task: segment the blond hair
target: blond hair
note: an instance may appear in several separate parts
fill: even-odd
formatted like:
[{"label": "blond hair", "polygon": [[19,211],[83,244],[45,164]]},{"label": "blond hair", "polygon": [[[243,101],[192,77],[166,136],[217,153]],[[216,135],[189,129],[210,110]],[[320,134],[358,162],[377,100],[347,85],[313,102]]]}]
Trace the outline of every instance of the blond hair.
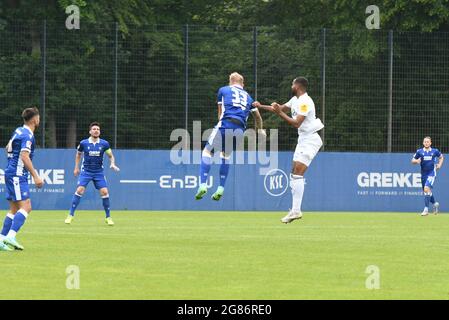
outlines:
[{"label": "blond hair", "polygon": [[239,84],[243,86],[244,79],[242,75],[236,72],[232,72],[229,77],[229,81],[230,85],[235,84],[235,83]]}]

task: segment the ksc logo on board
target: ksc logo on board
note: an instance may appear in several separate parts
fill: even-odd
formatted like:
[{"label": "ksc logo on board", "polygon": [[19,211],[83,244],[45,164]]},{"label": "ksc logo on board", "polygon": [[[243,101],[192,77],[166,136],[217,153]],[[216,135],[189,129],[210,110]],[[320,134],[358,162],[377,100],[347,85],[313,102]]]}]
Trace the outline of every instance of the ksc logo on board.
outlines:
[{"label": "ksc logo on board", "polygon": [[266,191],[269,195],[277,197],[283,195],[287,191],[289,184],[289,180],[287,174],[283,170],[279,169],[273,169],[268,172],[265,176],[264,181],[264,186]]}]

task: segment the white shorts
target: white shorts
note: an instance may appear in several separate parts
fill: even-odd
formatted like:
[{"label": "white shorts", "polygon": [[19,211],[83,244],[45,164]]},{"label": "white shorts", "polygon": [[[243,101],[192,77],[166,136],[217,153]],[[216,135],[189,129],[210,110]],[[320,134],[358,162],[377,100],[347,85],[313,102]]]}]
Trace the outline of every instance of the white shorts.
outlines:
[{"label": "white shorts", "polygon": [[300,162],[304,164],[309,168],[310,164],[319,151],[323,144],[320,135],[317,133],[312,134],[312,135],[304,137],[299,137],[297,146],[296,147],[293,159],[293,161]]}]

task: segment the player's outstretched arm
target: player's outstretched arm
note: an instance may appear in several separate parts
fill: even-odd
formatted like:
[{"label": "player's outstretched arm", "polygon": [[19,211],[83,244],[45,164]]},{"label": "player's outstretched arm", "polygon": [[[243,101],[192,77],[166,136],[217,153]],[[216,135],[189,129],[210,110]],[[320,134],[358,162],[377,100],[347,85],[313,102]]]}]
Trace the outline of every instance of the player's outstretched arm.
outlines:
[{"label": "player's outstretched arm", "polygon": [[[291,111],[291,108],[289,107],[285,104],[281,105],[278,106],[280,106],[280,110],[285,113],[289,113],[287,112]],[[277,102],[273,102],[272,105],[273,106],[275,104],[279,105],[278,104]]]},{"label": "player's outstretched arm", "polygon": [[[277,102],[274,102],[270,105],[262,105],[260,102],[256,101],[253,104],[253,106],[258,108],[258,109],[270,112],[275,113],[275,110],[273,109],[273,105],[278,104]],[[290,107],[285,104],[279,106],[284,113],[287,113],[290,109]]]},{"label": "player's outstretched arm", "polygon": [[118,168],[120,167],[116,166],[115,162],[115,158],[113,154],[111,149],[107,149],[105,153],[107,154],[110,160],[110,168],[117,172],[121,170]]},{"label": "player's outstretched arm", "polygon": [[270,112],[274,112],[273,108],[271,107],[273,106],[264,105],[263,106],[260,102],[256,101],[251,104],[259,110],[262,110]]},{"label": "player's outstretched arm", "polygon": [[21,151],[20,156],[21,159],[25,167],[30,173],[34,180],[36,187],[40,188],[42,187],[44,183],[42,179],[39,176],[34,168],[33,164],[30,158],[30,155],[28,151]]},{"label": "player's outstretched arm", "polygon": [[272,106],[274,110],[275,113],[279,115],[279,117],[289,124],[289,125],[294,127],[295,128],[299,128],[305,119],[305,116],[301,115],[298,115],[294,118],[292,118],[286,114],[283,110],[282,106],[276,103],[273,103]]}]

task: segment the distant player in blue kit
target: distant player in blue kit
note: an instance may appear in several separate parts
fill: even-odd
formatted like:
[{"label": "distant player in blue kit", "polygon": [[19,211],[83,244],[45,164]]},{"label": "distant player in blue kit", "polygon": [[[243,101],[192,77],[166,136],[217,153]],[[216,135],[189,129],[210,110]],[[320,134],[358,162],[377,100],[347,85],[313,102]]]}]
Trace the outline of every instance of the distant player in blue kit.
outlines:
[{"label": "distant player in blue kit", "polygon": [[[115,171],[119,171],[119,169],[115,164],[115,159],[109,144],[106,140],[100,139],[100,125],[97,121],[90,124],[89,128],[90,138],[81,141],[77,149],[75,164],[74,175],[79,176],[77,188],[72,200],[72,205],[68,216],[65,221],[66,224],[71,224],[74,218],[76,208],[77,208],[88,184],[92,181],[95,187],[100,193],[103,202],[103,206],[106,214],[106,218],[105,222],[110,226],[115,225],[110,215],[110,202],[106,179],[104,174],[103,159],[105,153],[110,158],[110,168]],[[82,157],[83,159],[81,170],[79,165]]]},{"label": "distant player in blue kit", "polygon": [[242,139],[247,126],[247,122],[250,112],[254,115],[256,122],[256,126],[261,134],[265,135],[263,128],[263,123],[258,109],[253,106],[254,99],[243,89],[244,85],[244,77],[238,73],[234,72],[229,77],[229,85],[219,89],[217,97],[218,111],[218,123],[214,128],[202,153],[202,157],[200,169],[200,176],[201,182],[195,197],[198,200],[202,199],[207,192],[207,187],[206,183],[211,166],[213,152],[220,152],[221,162],[219,173],[220,175],[220,184],[215,192],[212,196],[212,200],[219,201],[223,195],[225,183],[229,172],[229,160],[232,152],[235,148],[238,139]]},{"label": "distant player in blue kit", "polygon": [[35,107],[25,109],[22,114],[24,122],[24,126],[16,129],[13,134],[6,148],[8,159],[8,164],[5,171],[6,197],[9,202],[10,210],[5,218],[1,232],[0,251],[4,251],[23,250],[24,248],[16,239],[16,235],[24,224],[31,211],[30,191],[28,182],[29,174],[33,177],[36,187],[41,188],[43,185],[43,181],[38,175],[34,167],[32,162],[34,154],[35,144],[34,131],[38,128],[40,121],[39,110]]},{"label": "distant player in blue kit", "polygon": [[439,210],[439,203],[435,201],[435,198],[432,192],[436,176],[436,171],[441,168],[444,160],[443,156],[439,150],[431,147],[432,142],[430,137],[425,137],[423,141],[423,148],[417,150],[412,160],[412,164],[420,164],[421,168],[421,180],[425,198],[425,206],[421,216],[427,216],[429,213],[429,206],[431,202],[433,205],[433,213],[437,214]]}]

